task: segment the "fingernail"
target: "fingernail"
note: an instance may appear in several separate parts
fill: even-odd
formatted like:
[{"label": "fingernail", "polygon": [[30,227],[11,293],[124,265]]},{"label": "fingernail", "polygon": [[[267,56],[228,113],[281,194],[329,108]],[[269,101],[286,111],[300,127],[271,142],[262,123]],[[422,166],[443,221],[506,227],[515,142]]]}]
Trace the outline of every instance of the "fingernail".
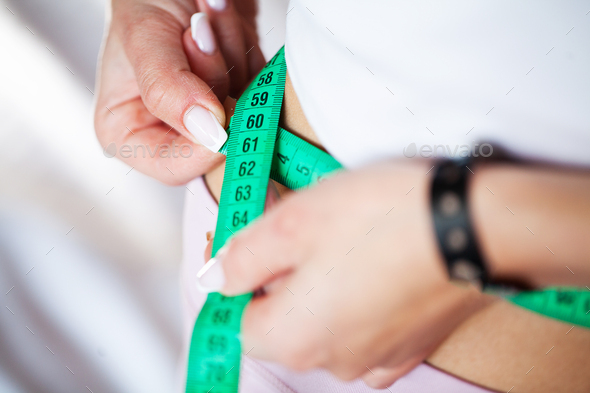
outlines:
[{"label": "fingernail", "polygon": [[217,48],[213,32],[210,25],[207,15],[204,13],[194,13],[191,18],[191,35],[194,41],[200,50],[206,54],[213,54]]},{"label": "fingernail", "polygon": [[213,9],[219,11],[221,11],[226,8],[227,4],[227,0],[207,0],[208,5]]},{"label": "fingernail", "polygon": [[202,293],[218,292],[222,289],[225,283],[225,277],[222,265],[223,258],[226,252],[226,247],[222,247],[217,253],[215,257],[210,259],[199,271],[197,274],[197,287]]},{"label": "fingernail", "polygon": [[196,105],[189,109],[184,116],[184,125],[198,141],[213,152],[218,152],[227,139],[227,134],[213,113],[200,106]]}]

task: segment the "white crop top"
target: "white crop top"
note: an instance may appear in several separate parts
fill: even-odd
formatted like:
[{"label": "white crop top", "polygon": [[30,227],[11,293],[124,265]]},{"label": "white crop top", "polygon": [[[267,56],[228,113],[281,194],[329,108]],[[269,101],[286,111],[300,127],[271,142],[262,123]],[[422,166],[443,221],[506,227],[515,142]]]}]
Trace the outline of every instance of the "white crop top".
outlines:
[{"label": "white crop top", "polygon": [[327,149],[346,166],[353,167],[388,157],[401,157],[413,155],[433,156],[433,147],[438,156],[458,154],[480,141],[494,142],[519,156],[590,167],[590,18],[588,1],[517,1],[505,0],[481,1],[453,0],[449,1],[307,0],[291,0],[287,17],[286,54],[288,69],[306,117]]}]

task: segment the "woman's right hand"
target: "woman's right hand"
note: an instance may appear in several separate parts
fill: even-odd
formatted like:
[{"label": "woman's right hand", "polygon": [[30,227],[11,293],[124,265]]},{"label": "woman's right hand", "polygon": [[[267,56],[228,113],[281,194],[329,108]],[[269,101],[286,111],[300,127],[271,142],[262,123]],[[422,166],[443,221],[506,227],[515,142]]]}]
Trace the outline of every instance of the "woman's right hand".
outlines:
[{"label": "woman's right hand", "polygon": [[99,63],[97,102],[95,113],[95,126],[98,139],[108,155],[118,157],[136,169],[167,184],[183,184],[208,171],[223,160],[223,155],[214,153],[225,138],[226,115],[221,101],[229,94],[237,95],[248,80],[264,66],[264,58],[258,46],[255,25],[256,6],[253,0],[234,3],[228,0],[112,0],[112,18]]}]

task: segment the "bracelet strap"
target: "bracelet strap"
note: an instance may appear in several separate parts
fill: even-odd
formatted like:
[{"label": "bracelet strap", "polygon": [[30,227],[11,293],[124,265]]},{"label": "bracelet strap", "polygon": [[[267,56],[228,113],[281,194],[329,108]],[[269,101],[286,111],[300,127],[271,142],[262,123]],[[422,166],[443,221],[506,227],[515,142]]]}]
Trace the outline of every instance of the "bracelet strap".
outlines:
[{"label": "bracelet strap", "polygon": [[488,284],[488,275],[478,246],[469,215],[467,195],[468,175],[472,173],[468,167],[469,159],[462,160],[444,161],[439,164],[435,171],[431,189],[431,205],[434,224],[440,249],[444,257],[449,274],[451,279],[465,280],[481,288]]}]

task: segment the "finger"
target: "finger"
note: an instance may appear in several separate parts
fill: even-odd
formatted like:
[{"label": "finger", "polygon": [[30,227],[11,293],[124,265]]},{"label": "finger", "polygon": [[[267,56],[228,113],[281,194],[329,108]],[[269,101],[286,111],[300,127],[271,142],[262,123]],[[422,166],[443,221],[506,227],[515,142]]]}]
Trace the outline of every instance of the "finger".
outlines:
[{"label": "finger", "polygon": [[247,81],[249,72],[246,54],[245,41],[242,27],[241,18],[231,0],[197,0],[199,9],[206,12],[209,16],[211,23],[227,65],[230,78],[230,95],[237,96]]},{"label": "finger", "polygon": [[122,22],[115,20],[107,38],[99,70],[99,80],[94,121],[97,136],[108,157],[117,156],[134,168],[167,184],[176,185],[183,184],[216,166],[223,160],[223,155],[213,154],[202,145],[196,144],[185,128],[179,129],[165,123],[148,111],[142,99],[134,70],[123,45],[121,29],[116,26]]},{"label": "finger", "polygon": [[249,77],[252,78],[256,76],[265,65],[266,61],[258,43],[258,37],[257,32],[255,26],[250,24],[245,21],[242,21],[245,40],[247,50],[246,53],[248,62],[249,72]]},{"label": "finger", "polygon": [[258,11],[258,7],[257,0],[241,0],[234,3],[237,11],[244,21],[255,29],[256,27],[256,18]]},{"label": "finger", "polygon": [[187,55],[191,70],[195,74],[209,86],[211,91],[205,94],[215,94],[222,103],[228,95],[230,79],[227,73],[227,68],[221,52],[219,49],[207,16],[205,13],[196,13],[191,18],[191,27],[185,30],[183,37],[184,48]]},{"label": "finger", "polygon": [[394,366],[382,367],[377,367],[373,368],[364,374],[362,378],[368,386],[377,389],[383,389],[389,386],[418,366],[428,355],[435,348],[429,347],[412,357]]},{"label": "finger", "polygon": [[313,247],[307,241],[311,238],[305,234],[305,227],[313,224],[313,217],[306,206],[293,198],[274,207],[263,219],[258,221],[235,236],[228,245],[227,251],[223,258],[223,270],[225,277],[225,284],[222,290],[224,294],[233,295],[250,292],[287,273],[295,266],[305,259],[306,253],[313,251]]},{"label": "finger", "polygon": [[293,295],[286,287],[291,287],[295,279],[291,276],[273,281],[274,288],[267,291],[264,296],[255,297],[248,305],[242,317],[242,328],[241,333],[243,351],[256,358],[280,363],[292,369],[301,371],[326,365],[327,349],[326,340],[333,339],[330,332],[310,313],[303,302],[295,299]]},{"label": "finger", "polygon": [[180,21],[169,13],[159,13],[157,17],[150,15],[150,10],[139,16],[130,16],[131,21],[123,31],[123,43],[134,70],[143,102],[150,113],[172,126],[188,138],[197,141],[213,151],[217,151],[227,137],[223,127],[225,123],[225,114],[222,105],[214,94],[207,94],[210,89],[207,83],[191,72],[187,57],[184,51],[182,40],[183,33],[189,21]]},{"label": "finger", "polygon": [[248,60],[249,78],[253,78],[264,66],[267,63],[259,46],[256,18],[258,12],[256,0],[241,0],[233,3],[233,4],[241,18],[245,43],[246,53]]}]

